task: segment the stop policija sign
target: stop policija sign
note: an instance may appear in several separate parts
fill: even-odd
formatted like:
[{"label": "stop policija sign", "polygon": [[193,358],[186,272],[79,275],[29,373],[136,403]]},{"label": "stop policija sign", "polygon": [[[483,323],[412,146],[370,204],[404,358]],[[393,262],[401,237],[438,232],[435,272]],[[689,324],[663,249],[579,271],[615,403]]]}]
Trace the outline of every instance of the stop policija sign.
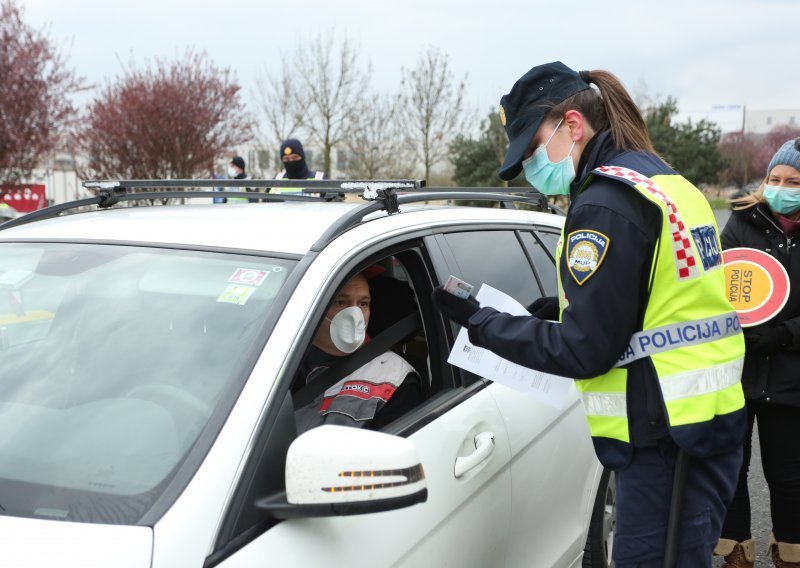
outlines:
[{"label": "stop policija sign", "polygon": [[785,306],[789,295],[790,285],[787,272],[780,262],[770,255],[760,250],[741,247],[723,251],[723,259],[725,272],[727,296],[737,313],[743,327],[755,326],[771,319]]}]

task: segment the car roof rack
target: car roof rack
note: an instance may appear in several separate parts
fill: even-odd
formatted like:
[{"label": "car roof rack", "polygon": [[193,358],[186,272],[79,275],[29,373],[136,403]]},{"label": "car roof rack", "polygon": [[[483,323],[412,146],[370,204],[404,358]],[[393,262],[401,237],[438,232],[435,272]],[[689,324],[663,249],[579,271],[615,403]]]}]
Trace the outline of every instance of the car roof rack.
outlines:
[{"label": "car roof rack", "polygon": [[[150,180],[103,180],[82,182],[85,189],[98,192],[96,196],[63,203],[28,213],[0,225],[0,231],[39,220],[56,217],[65,212],[95,205],[100,209],[106,209],[124,201],[148,201],[181,198],[202,198],[237,197],[269,202],[300,201],[324,201],[326,194],[359,194],[367,203],[343,216],[327,230],[312,247],[311,251],[320,250],[331,240],[359,223],[369,214],[383,210],[390,215],[399,213],[399,205],[417,202],[456,200],[499,202],[502,208],[516,208],[516,203],[523,203],[541,211],[565,214],[562,210],[550,203],[545,196],[537,191],[524,188],[458,187],[427,187],[424,180],[403,179],[397,180],[345,180],[201,179]],[[306,192],[320,193],[322,197],[267,192],[274,188],[299,188]],[[190,191],[196,188],[243,188],[249,191]],[[263,188],[268,191],[252,191]]]}]

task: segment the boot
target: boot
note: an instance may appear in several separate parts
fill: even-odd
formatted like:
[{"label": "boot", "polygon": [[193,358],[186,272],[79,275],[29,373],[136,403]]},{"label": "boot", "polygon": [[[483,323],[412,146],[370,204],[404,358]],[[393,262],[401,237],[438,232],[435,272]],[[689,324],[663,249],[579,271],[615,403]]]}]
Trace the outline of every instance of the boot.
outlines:
[{"label": "boot", "polygon": [[723,556],[725,561],[721,568],[753,568],[755,559],[755,542],[753,538],[747,540],[740,543],[730,539],[720,538],[714,550],[714,555]]},{"label": "boot", "polygon": [[770,535],[769,552],[772,559],[773,563],[776,568],[800,568],[800,544],[796,544],[777,542],[773,534]]}]

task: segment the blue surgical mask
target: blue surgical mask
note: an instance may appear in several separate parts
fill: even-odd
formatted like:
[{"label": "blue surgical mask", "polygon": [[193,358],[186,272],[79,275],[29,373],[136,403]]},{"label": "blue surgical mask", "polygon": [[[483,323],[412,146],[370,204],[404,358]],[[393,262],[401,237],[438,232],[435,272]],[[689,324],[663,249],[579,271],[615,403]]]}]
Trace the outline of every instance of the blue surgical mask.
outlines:
[{"label": "blue surgical mask", "polygon": [[550,161],[546,148],[562,123],[562,118],[558,123],[546,143],[535,150],[531,157],[521,163],[528,182],[542,193],[549,196],[569,194],[570,186],[576,175],[571,153],[575,144],[574,140],[566,157],[558,162]]},{"label": "blue surgical mask", "polygon": [[766,185],[764,190],[763,195],[772,210],[781,214],[788,214],[800,210],[800,190],[796,189],[792,189],[776,186]]}]

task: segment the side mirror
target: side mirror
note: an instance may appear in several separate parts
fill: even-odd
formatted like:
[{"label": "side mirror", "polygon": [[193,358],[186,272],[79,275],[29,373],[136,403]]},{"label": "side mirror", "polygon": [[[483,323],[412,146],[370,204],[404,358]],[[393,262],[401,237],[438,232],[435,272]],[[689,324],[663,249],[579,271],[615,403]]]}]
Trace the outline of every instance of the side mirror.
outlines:
[{"label": "side mirror", "polygon": [[426,501],[427,489],[423,468],[413,444],[406,439],[383,433],[349,427],[326,425],[311,430],[298,437],[291,445],[288,451],[285,470],[286,492],[260,500],[257,505],[277,519],[365,514],[402,508]]}]

